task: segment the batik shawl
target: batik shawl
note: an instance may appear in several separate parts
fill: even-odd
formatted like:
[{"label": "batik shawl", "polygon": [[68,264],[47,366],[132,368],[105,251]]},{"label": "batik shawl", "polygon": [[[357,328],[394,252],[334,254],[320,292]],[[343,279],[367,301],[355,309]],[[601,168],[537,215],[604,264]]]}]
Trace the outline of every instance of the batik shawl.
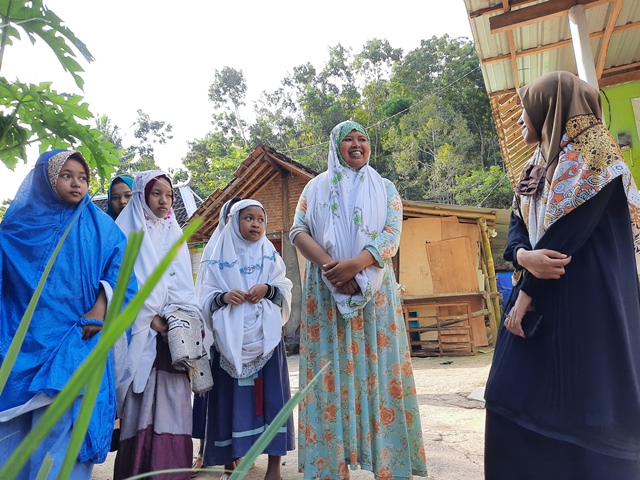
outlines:
[{"label": "batik shawl", "polygon": [[[525,166],[534,165],[547,169],[548,180],[535,195],[518,195],[513,210],[524,218],[533,248],[552,224],[592,198],[613,180],[621,176],[630,213],[636,258],[640,258],[640,195],[618,145],[600,119],[600,96],[597,90],[568,72],[554,72],[540,78],[519,91],[525,111],[529,114],[537,131],[546,132],[534,154]],[[565,121],[561,126],[549,127],[548,122]],[[553,155],[556,159],[551,166],[547,165],[548,155]],[[557,148],[552,148],[547,142],[558,140]],[[562,91],[569,91],[571,95],[568,100]]]}]

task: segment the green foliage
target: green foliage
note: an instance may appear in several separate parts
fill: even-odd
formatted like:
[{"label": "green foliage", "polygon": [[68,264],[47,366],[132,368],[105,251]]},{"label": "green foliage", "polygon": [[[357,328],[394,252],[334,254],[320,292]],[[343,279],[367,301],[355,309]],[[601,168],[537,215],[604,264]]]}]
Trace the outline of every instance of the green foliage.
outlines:
[{"label": "green foliage", "polygon": [[458,177],[458,188],[455,195],[456,202],[460,204],[493,208],[502,208],[507,209],[511,207],[513,196],[513,192],[508,178],[506,174],[500,166],[492,166],[487,170],[475,170],[468,176]]},{"label": "green foliage", "polygon": [[201,198],[206,198],[217,189],[223,188],[232,180],[234,171],[246,157],[248,153],[246,149],[235,145],[221,133],[209,133],[202,139],[189,143],[189,151],[183,159],[183,163],[191,174],[192,178],[190,186]]},{"label": "green foliage", "polygon": [[5,47],[13,44],[13,39],[21,39],[19,29],[23,31],[32,43],[35,43],[37,37],[44,41],[51,49],[64,69],[72,75],[78,87],[82,89],[84,84],[80,74],[83,70],[76,60],[76,51],[82,55],[86,61],[91,62],[93,58],[85,44],[77,38],[73,32],[62,24],[62,20],[52,11],[47,8],[41,0],[30,1],[26,0],[0,0],[0,14],[2,34],[0,49],[0,66]]},{"label": "green foliage", "polygon": [[76,148],[82,152],[92,168],[96,168],[100,176],[108,176],[117,162],[117,156],[112,144],[102,139],[99,131],[79,122],[93,118],[87,104],[82,102],[82,97],[71,94],[60,94],[52,90],[50,82],[37,85],[15,82],[11,83],[0,77],[0,107],[6,112],[0,116],[0,157],[9,168],[13,168],[19,159],[27,160],[25,146],[39,141],[41,152],[54,148]]},{"label": "green foliage", "polygon": [[[227,105],[227,111],[215,114],[215,133],[193,142],[185,163],[199,186],[198,193],[211,192],[215,182],[210,178],[212,172],[224,172],[220,179],[232,178],[226,169],[236,164],[228,149],[218,149],[219,155],[211,154],[209,145],[214,138],[217,145],[245,145],[241,132],[249,131],[249,145],[266,144],[288,155],[293,159],[317,171],[326,169],[328,139],[331,129],[342,120],[353,119],[367,127],[371,141],[371,165],[383,176],[395,182],[403,198],[444,203],[466,202],[474,200],[461,190],[462,181],[474,172],[482,172],[502,163],[497,135],[477,56],[472,42],[463,38],[453,39],[446,35],[423,40],[419,47],[405,54],[383,39],[371,39],[356,53],[339,44],[329,49],[327,62],[319,68],[310,63],[294,66],[276,91],[263,93],[255,105],[256,122],[248,125],[240,119],[237,107],[244,104],[246,85],[241,72],[227,67],[216,73],[216,79],[209,90],[215,109]],[[469,181],[484,181],[477,173]]]},{"label": "green foliage", "polygon": [[[13,169],[19,159],[26,162],[26,146],[35,143],[40,143],[40,151],[44,152],[49,148],[75,148],[81,151],[92,167],[97,169],[99,175],[106,178],[113,170],[113,165],[117,164],[117,155],[113,146],[101,138],[99,131],[82,123],[93,116],[80,96],[57,92],[51,89],[51,83],[35,85],[18,82],[10,82],[0,76],[0,159],[8,168]],[[80,74],[83,70],[75,59],[78,52],[89,62],[93,59],[85,44],[75,37],[72,31],[62,25],[62,20],[44,6],[41,0],[32,1],[18,0],[0,0],[0,69],[6,47],[21,39],[20,29],[33,44],[38,37],[49,46],[64,69],[71,74],[79,88],[84,87]]]},{"label": "green foliage", "polygon": [[222,109],[229,106],[229,103],[233,108],[233,113],[229,113],[225,111],[214,116],[214,124],[219,126],[225,134],[231,133],[241,139],[245,146],[248,144],[245,134],[246,124],[241,118],[239,111],[240,107],[245,105],[245,99],[247,87],[242,70],[237,70],[230,67],[225,67],[220,71],[216,70],[213,82],[209,89],[209,100],[213,102],[215,109]]}]

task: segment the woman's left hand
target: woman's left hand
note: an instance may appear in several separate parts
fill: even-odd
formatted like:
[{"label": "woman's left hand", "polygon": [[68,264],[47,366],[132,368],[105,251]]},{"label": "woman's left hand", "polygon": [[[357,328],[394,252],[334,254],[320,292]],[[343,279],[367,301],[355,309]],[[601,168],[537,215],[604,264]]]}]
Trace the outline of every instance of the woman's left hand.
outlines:
[{"label": "woman's left hand", "polygon": [[340,292],[340,293],[348,295],[352,295],[356,294],[360,292],[360,288],[358,284],[355,279],[351,279],[336,289]]},{"label": "woman's left hand", "polygon": [[522,328],[521,323],[525,313],[534,310],[532,297],[520,289],[515,303],[511,310],[505,317],[505,328],[512,333],[525,339],[526,337]]}]

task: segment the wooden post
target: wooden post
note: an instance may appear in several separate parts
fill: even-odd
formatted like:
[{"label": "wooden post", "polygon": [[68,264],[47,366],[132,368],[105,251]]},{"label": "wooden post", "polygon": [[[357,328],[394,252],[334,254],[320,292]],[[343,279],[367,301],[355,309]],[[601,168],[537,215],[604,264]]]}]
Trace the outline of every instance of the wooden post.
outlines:
[{"label": "wooden post", "polygon": [[[487,274],[489,282],[489,293],[498,293],[497,282],[494,262],[491,250],[487,224],[485,219],[479,219],[479,224],[482,236],[482,243],[484,254],[486,261]],[[497,338],[497,326],[501,313],[498,296],[496,295],[491,298],[494,314],[494,321],[491,326],[494,345]]]}]

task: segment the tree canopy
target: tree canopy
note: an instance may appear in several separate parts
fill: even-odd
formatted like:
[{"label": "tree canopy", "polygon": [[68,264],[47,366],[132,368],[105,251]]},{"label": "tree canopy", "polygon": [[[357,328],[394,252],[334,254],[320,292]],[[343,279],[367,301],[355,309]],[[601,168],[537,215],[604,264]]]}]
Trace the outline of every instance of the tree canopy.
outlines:
[{"label": "tree canopy", "polygon": [[241,69],[226,67],[216,73],[208,94],[213,106],[214,131],[189,144],[189,151],[183,161],[192,176],[192,185],[199,195],[205,196],[224,185],[249,149],[263,142],[318,172],[326,168],[328,137],[333,126],[346,119],[353,119],[367,127],[371,141],[371,165],[382,175],[395,182],[402,196],[407,199],[446,203],[460,203],[476,206],[508,207],[511,200],[510,187],[503,168],[497,135],[477,56],[470,40],[445,36],[423,40],[418,48],[405,54],[384,39],[371,39],[356,53],[339,44],[329,49],[326,63],[320,68],[309,63],[294,66],[275,91],[263,93],[253,106],[254,122],[240,118],[240,107],[246,104],[247,85]]}]

